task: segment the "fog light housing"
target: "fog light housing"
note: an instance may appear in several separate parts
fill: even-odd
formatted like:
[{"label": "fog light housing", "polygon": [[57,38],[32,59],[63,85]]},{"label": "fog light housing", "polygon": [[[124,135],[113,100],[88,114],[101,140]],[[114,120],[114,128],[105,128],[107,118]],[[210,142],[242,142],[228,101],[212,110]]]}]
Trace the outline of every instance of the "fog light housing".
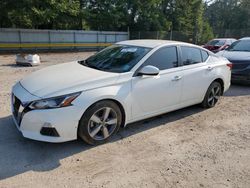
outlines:
[{"label": "fog light housing", "polygon": [[56,129],[55,130],[55,126],[54,128],[51,123],[44,123],[44,124],[40,131],[40,134],[46,136],[59,137],[59,135]]}]

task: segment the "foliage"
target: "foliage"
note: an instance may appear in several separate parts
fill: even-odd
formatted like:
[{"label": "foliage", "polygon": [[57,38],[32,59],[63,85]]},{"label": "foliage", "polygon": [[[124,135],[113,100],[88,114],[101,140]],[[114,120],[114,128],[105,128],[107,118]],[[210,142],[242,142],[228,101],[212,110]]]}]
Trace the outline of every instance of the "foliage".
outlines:
[{"label": "foliage", "polygon": [[78,27],[78,23],[75,18],[79,15],[79,1],[71,0],[72,1],[66,0],[42,0],[44,1],[36,0],[1,0],[1,6],[4,6],[0,9],[5,11],[0,13],[0,23],[1,27],[8,27],[27,28],[46,29],[44,28],[51,29],[73,29]]},{"label": "foliage", "polygon": [[240,31],[238,30],[244,30],[250,28],[250,19],[249,21],[250,13],[250,0],[215,0],[211,5],[207,7],[205,15],[209,21],[210,24],[217,35],[218,36],[227,36],[227,32],[230,32],[229,35],[234,36],[238,34],[236,33]]},{"label": "foliage", "polygon": [[39,29],[63,29],[106,30],[125,31],[129,28],[132,31],[161,31],[158,35],[162,33],[173,31],[178,31],[175,33],[181,33],[180,36],[186,38],[190,41],[196,43],[203,43],[214,37],[213,30],[218,35],[225,34],[225,29],[234,29],[250,28],[250,0],[213,0],[209,3],[203,0],[112,0],[23,0],[0,0],[1,11],[0,16],[0,27],[32,28]]}]

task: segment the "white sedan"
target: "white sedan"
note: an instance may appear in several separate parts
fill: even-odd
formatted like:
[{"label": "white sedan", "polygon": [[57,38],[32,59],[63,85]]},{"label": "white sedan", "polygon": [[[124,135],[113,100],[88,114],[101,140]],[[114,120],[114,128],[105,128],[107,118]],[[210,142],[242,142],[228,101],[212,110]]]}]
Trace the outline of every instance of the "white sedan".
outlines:
[{"label": "white sedan", "polygon": [[49,67],[35,72],[18,82],[12,89],[12,109],[14,121],[18,129],[22,132],[23,136],[31,139],[50,142],[63,142],[80,138],[90,144],[102,144],[112,137],[121,127],[133,122],[175,110],[192,105],[201,103],[203,107],[208,108],[213,107],[217,102],[219,98],[230,86],[231,72],[232,65],[227,59],[220,57],[205,49],[195,45],[173,41],[153,40],[132,40],[117,43],[82,61],[66,63]]}]

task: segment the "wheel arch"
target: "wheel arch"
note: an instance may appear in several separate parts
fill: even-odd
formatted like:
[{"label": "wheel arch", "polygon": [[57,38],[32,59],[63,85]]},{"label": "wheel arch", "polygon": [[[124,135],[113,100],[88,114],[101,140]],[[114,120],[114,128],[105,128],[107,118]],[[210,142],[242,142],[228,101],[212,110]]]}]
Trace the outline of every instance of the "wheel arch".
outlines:
[{"label": "wheel arch", "polygon": [[[124,107],[121,102],[113,98],[103,98],[105,99],[101,99],[96,101],[90,105],[89,106],[83,113],[81,117],[82,118],[87,110],[91,108],[91,107],[97,103],[101,102],[102,101],[110,101],[115,103],[120,108],[122,115],[122,120],[121,127],[124,127],[126,122],[126,112]],[[79,128],[79,125],[78,126]]]},{"label": "wheel arch", "polygon": [[[119,107],[121,111],[122,115],[122,120],[121,127],[124,127],[125,126],[126,118],[126,113],[123,105],[122,104],[122,103],[115,99],[103,99],[106,101],[111,101],[117,104]],[[101,101],[103,101],[102,99]]]},{"label": "wheel arch", "polygon": [[207,91],[212,83],[216,82],[220,83],[222,87],[222,91],[221,95],[223,95],[224,91],[224,82],[222,78],[215,78],[217,79],[213,79],[207,88],[204,92],[203,95],[202,99],[203,101],[206,95]]},{"label": "wheel arch", "polygon": [[221,95],[223,95],[224,91],[224,80],[222,78],[218,78],[214,80],[210,83],[212,84],[213,82],[217,82],[221,85],[222,89],[222,91]]}]

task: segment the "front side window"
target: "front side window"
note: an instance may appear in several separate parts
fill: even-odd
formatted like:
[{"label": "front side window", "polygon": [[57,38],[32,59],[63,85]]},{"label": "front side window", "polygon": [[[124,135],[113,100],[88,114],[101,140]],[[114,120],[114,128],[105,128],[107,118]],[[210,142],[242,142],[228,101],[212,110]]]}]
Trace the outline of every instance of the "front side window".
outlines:
[{"label": "front side window", "polygon": [[199,49],[192,47],[187,47],[183,46],[181,47],[182,55],[182,61],[183,65],[190,65],[200,63],[202,62],[201,52],[200,49]]},{"label": "front side window", "polygon": [[171,68],[178,67],[178,64],[177,51],[176,47],[163,47],[155,52],[147,59],[143,65],[144,66],[151,65],[156,67],[160,70],[170,69]]},{"label": "front side window", "polygon": [[131,70],[151,49],[151,48],[133,46],[121,45],[113,45],[109,47],[108,47],[96,54],[83,61],[79,61],[80,64],[96,69],[109,72],[114,72],[118,73],[127,72]]}]

